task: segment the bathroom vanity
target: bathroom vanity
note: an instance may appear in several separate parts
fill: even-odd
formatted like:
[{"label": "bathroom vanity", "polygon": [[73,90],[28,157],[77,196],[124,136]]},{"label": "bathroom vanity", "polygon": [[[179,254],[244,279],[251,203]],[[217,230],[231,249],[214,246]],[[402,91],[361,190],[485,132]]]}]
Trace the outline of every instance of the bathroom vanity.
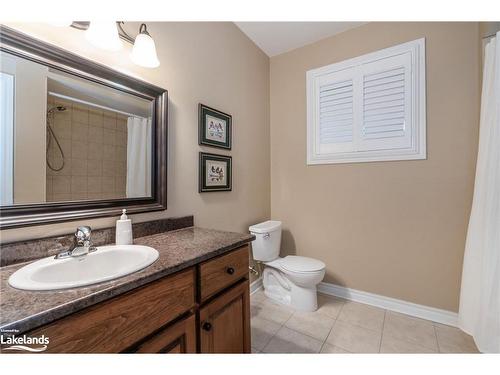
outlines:
[{"label": "bathroom vanity", "polygon": [[33,336],[45,335],[50,338],[49,352],[103,353],[107,352],[176,353],[246,353],[250,351],[249,318],[248,246],[246,245],[226,254],[148,284],[142,287],[91,307],[28,333]]},{"label": "bathroom vanity", "polygon": [[[249,243],[254,237],[250,235],[188,227],[178,230],[156,233],[135,239],[133,243],[156,248],[160,254],[157,261],[143,270],[115,280],[85,287],[53,291],[26,291],[13,288],[8,284],[8,277],[25,264],[15,264],[1,268],[1,330],[32,337],[48,336],[50,342],[44,352],[58,353],[250,353],[250,320],[248,271],[249,263]],[[4,345],[2,352],[7,352]]]}]

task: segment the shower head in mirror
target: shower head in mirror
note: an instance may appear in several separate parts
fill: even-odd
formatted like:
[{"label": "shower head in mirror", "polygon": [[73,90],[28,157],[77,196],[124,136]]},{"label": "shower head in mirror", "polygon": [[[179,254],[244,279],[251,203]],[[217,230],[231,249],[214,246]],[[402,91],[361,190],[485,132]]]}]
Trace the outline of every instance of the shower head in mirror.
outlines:
[{"label": "shower head in mirror", "polygon": [[50,108],[47,112],[47,114],[50,114],[54,112],[61,112],[66,111],[66,107],[62,106],[57,106]]}]

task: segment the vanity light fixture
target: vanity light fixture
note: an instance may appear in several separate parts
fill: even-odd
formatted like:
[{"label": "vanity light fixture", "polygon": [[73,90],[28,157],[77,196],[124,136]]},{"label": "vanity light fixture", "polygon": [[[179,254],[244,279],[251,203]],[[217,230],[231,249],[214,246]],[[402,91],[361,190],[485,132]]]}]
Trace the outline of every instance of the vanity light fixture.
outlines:
[{"label": "vanity light fixture", "polygon": [[85,36],[88,41],[95,46],[103,50],[116,51],[120,50],[122,47],[122,43],[120,39],[117,27],[115,22],[97,21],[91,21],[89,27],[85,32]]},{"label": "vanity light fixture", "polygon": [[85,31],[86,39],[98,48],[114,51],[119,50],[122,46],[121,39],[133,45],[132,51],[130,56],[132,61],[137,65],[148,68],[155,68],[159,66],[160,62],[158,58],[154,41],[147,29],[145,22],[140,25],[139,32],[135,38],[128,34],[123,28],[124,22],[104,22],[94,21],[90,22],[86,21],[74,21],[70,26],[77,29]]},{"label": "vanity light fixture", "polygon": [[146,24],[142,23],[140,27],[139,32],[135,39],[132,51],[131,56],[132,61],[136,64],[143,67],[152,68],[158,67],[160,63],[158,59],[156,51],[155,43],[150,35],[147,30]]}]

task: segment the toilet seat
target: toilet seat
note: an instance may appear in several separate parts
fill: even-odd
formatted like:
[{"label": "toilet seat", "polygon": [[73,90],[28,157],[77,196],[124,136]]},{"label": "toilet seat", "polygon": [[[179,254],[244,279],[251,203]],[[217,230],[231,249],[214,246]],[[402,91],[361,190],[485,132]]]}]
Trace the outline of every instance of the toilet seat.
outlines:
[{"label": "toilet seat", "polygon": [[324,270],[326,266],[323,262],[316,259],[307,257],[299,256],[287,256],[280,260],[280,265],[283,270],[296,273],[305,273],[318,272]]}]

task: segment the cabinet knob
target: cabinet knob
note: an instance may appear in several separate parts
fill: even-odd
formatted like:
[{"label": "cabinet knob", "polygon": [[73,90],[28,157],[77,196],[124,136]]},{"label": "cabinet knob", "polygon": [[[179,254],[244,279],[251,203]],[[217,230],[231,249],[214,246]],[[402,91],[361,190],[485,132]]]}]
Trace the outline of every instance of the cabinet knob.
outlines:
[{"label": "cabinet knob", "polygon": [[212,327],[211,323],[207,322],[204,322],[202,326],[202,329],[206,331],[210,331]]},{"label": "cabinet knob", "polygon": [[230,267],[229,266],[226,270],[226,272],[230,275],[234,274],[235,271],[234,268]]}]

